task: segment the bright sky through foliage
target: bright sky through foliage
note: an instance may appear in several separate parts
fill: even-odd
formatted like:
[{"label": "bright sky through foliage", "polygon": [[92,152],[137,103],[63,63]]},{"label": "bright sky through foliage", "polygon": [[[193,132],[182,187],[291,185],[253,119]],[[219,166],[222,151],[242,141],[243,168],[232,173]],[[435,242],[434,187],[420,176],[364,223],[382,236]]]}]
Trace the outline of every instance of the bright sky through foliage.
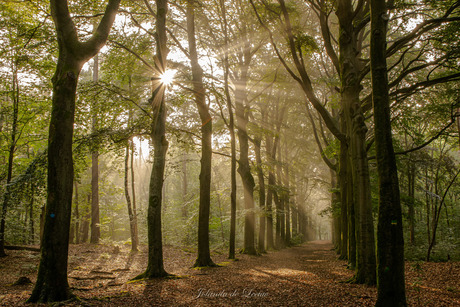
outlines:
[{"label": "bright sky through foliage", "polygon": [[176,70],[166,70],[160,77],[162,83],[166,85],[170,85],[174,81],[174,77],[176,73]]}]

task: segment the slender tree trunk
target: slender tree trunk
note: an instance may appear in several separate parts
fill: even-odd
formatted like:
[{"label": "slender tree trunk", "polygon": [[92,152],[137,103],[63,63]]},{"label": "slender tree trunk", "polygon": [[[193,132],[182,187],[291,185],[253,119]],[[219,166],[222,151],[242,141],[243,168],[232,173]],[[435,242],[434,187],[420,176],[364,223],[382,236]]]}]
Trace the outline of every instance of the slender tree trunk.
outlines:
[{"label": "slender tree trunk", "polygon": [[79,206],[79,201],[78,184],[75,180],[74,182],[75,198],[75,209],[74,213],[75,217],[75,243],[78,244],[80,243],[80,225]]},{"label": "slender tree trunk", "polygon": [[266,214],[265,205],[265,184],[264,175],[262,167],[261,150],[261,137],[259,136],[254,139],[254,143],[256,160],[257,173],[259,185],[259,205],[260,209],[259,222],[258,247],[259,253],[265,253],[265,232],[266,234],[265,227]]},{"label": "slender tree trunk", "polygon": [[[165,133],[167,112],[165,103],[166,85],[161,83],[159,78],[154,78],[152,84],[153,94],[149,101],[152,106],[153,113],[153,118],[151,126],[151,137],[154,148],[154,159],[152,167],[149,189],[148,228],[148,263],[146,271],[134,278],[136,279],[165,277],[169,274],[164,270],[162,240],[161,213],[161,209],[163,197],[163,191],[165,164],[166,155],[168,144]],[[157,9],[156,18],[156,55],[157,59],[156,64],[156,68],[160,74],[165,72],[167,66],[166,59],[168,50],[166,44],[167,37],[166,30],[167,0],[156,0]]]},{"label": "slender tree trunk", "polygon": [[285,219],[285,198],[286,188],[283,183],[284,183],[282,171],[282,165],[281,144],[282,143],[278,142],[278,159],[276,165],[277,188],[277,192],[275,196],[275,201],[277,205],[277,212],[276,219],[277,223],[276,227],[277,233],[276,238],[276,242],[277,248],[283,248],[286,246]]},{"label": "slender tree trunk", "polygon": [[348,189],[350,174],[348,174],[348,152],[346,142],[340,142],[339,162],[338,181],[340,192],[340,208],[341,216],[340,214],[341,226],[341,243],[340,254],[339,259],[345,260],[348,259],[349,232],[348,230],[349,226],[348,222],[349,220],[348,200],[349,196],[348,194],[349,188]]},{"label": "slender tree trunk", "polygon": [[134,215],[132,207],[131,199],[129,193],[129,167],[130,149],[130,145],[128,140],[125,151],[126,152],[125,157],[125,161],[124,168],[125,166],[124,175],[124,188],[125,196],[127,204],[128,214],[130,226],[131,242],[131,250],[134,251],[138,251],[137,244],[135,226],[134,219]]},{"label": "slender tree trunk", "polygon": [[11,138],[8,150],[8,158],[7,171],[6,186],[5,191],[3,197],[2,208],[2,212],[0,224],[0,257],[5,257],[6,255],[4,248],[5,238],[6,219],[7,209],[10,201],[11,193],[11,188],[9,185],[11,182],[13,169],[14,155],[16,148],[16,143],[17,125],[19,110],[19,88],[17,72],[17,62],[13,63],[12,96],[13,110],[12,123]]},{"label": "slender tree trunk", "polygon": [[292,193],[293,197],[292,202],[292,208],[291,206],[292,212],[292,237],[295,238],[298,234],[298,211],[297,192],[297,187],[296,174],[294,171],[293,175],[292,186]]},{"label": "slender tree trunk", "polygon": [[[91,212],[92,210],[91,219],[91,234],[90,243],[95,244],[99,243],[100,237],[100,225],[99,202],[99,173],[98,158],[99,154],[97,149],[93,149],[91,154],[92,158],[92,164],[91,171],[92,169],[91,188]],[[93,82],[96,83],[98,82],[99,65],[98,58],[97,54],[93,59]],[[92,112],[92,130],[94,133],[97,129],[97,113],[96,108],[93,107]],[[94,102],[93,106],[96,104]]]},{"label": "slender tree trunk", "polygon": [[408,186],[409,204],[408,213],[409,223],[410,239],[410,243],[415,246],[415,207],[414,209],[415,195],[416,176],[415,162],[414,162],[409,159],[408,172]]},{"label": "slender tree trunk", "polygon": [[285,158],[284,156],[285,162],[284,183],[286,191],[285,192],[285,241],[288,246],[291,244],[291,208],[290,199],[291,201],[290,195],[291,191],[290,190],[290,184],[289,163],[288,152],[287,141],[285,144]]},{"label": "slender tree trunk", "polygon": [[268,183],[266,202],[267,227],[267,249],[274,249],[275,247],[273,232],[273,215],[272,206],[274,194],[274,187],[276,183],[275,175],[273,170],[274,166],[274,159],[272,155],[274,151],[272,141],[272,136],[268,135],[266,137],[266,147],[267,155],[269,160]]},{"label": "slender tree trunk", "polygon": [[441,199],[441,201],[439,207],[434,210],[433,215],[433,223],[432,235],[430,243],[428,247],[426,259],[426,261],[430,261],[430,259],[431,253],[436,241],[436,233],[441,213],[442,207],[445,202],[446,197],[449,190],[452,186],[460,174],[460,170],[458,170],[449,183]]},{"label": "slender tree trunk", "polygon": [[377,257],[378,277],[377,288],[378,292],[376,306],[407,306],[405,292],[404,259],[404,245],[399,186],[395,154],[393,149],[387,67],[386,62],[386,38],[388,17],[385,1],[371,0],[371,62],[372,96],[374,112],[374,130],[378,173],[379,199],[379,207],[377,237]]},{"label": "slender tree trunk", "polygon": [[193,89],[195,100],[197,106],[201,121],[202,149],[201,155],[200,187],[199,226],[198,224],[198,255],[194,267],[215,266],[214,262],[211,260],[209,244],[209,228],[210,206],[211,179],[212,153],[212,118],[206,103],[205,90],[203,82],[203,71],[198,61],[198,57],[195,34],[195,20],[194,16],[195,12],[194,8],[195,4],[195,0],[187,0],[187,30],[192,73]]},{"label": "slender tree trunk", "polygon": [[132,244],[133,244],[132,249],[134,251],[138,250],[139,242],[138,228],[137,209],[136,201],[135,182],[134,160],[134,155],[135,147],[133,139],[131,141],[131,157],[130,161],[131,179],[131,185],[132,205],[133,217],[132,221],[133,225],[133,229]]},{"label": "slender tree trunk", "polygon": [[255,183],[251,171],[249,160],[249,141],[247,129],[249,113],[249,107],[246,105],[247,101],[247,84],[249,67],[252,56],[250,48],[250,42],[246,34],[242,36],[243,45],[241,53],[242,60],[240,64],[240,74],[238,80],[235,81],[235,97],[236,113],[235,111],[238,132],[237,133],[239,141],[240,153],[238,172],[242,180],[244,192],[245,213],[244,236],[244,245],[243,252],[249,254],[255,255],[257,252],[255,246],[255,224],[254,201],[254,191]]},{"label": "slender tree trunk", "polygon": [[87,243],[89,238],[90,223],[91,215],[91,193],[87,194],[87,205],[85,209],[85,213],[82,217],[83,221],[81,226],[82,230],[81,231],[82,235],[81,239],[81,243]]},{"label": "slender tree trunk", "polygon": [[29,206],[29,244],[34,244],[35,238],[34,216],[35,194],[35,184],[32,182],[30,186],[31,188],[31,196]]},{"label": "slender tree trunk", "polygon": [[182,180],[182,199],[181,214],[184,219],[187,219],[188,215],[187,203],[188,199],[187,200],[188,188],[187,167],[187,155],[184,154],[182,161],[182,171],[183,175]]},{"label": "slender tree trunk", "polygon": [[235,249],[236,227],[236,139],[235,134],[233,108],[230,95],[229,84],[229,64],[228,53],[229,47],[228,32],[228,28],[225,0],[220,0],[220,4],[222,12],[222,16],[224,27],[225,44],[224,49],[224,85],[227,107],[229,114],[229,125],[231,148],[231,182],[230,205],[231,214],[230,225],[229,250],[229,259],[235,259]]}]

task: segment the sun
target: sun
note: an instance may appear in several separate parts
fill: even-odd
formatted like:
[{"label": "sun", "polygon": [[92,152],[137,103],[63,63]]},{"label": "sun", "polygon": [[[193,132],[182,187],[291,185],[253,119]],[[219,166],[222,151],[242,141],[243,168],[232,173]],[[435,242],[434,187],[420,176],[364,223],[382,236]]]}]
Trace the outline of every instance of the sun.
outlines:
[{"label": "sun", "polygon": [[162,83],[167,86],[173,83],[176,70],[167,70],[162,74],[160,75],[160,79],[161,83]]}]

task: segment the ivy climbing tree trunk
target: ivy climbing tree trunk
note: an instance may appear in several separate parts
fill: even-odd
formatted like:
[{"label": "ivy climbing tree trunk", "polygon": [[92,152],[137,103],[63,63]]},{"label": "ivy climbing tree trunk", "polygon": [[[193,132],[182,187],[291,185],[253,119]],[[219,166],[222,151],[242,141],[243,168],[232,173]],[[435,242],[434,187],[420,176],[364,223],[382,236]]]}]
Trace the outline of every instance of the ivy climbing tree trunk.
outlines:
[{"label": "ivy climbing tree trunk", "polygon": [[79,74],[84,63],[96,55],[105,43],[119,7],[120,0],[109,0],[105,12],[97,29],[87,42],[79,42],[76,29],[70,14],[67,1],[63,0],[50,0],[51,14],[55,24],[59,49],[59,55],[56,70],[52,80],[53,85],[52,109],[49,129],[48,152],[47,198],[44,221],[43,239],[41,245],[41,255],[36,284],[28,302],[50,302],[67,300],[73,296],[70,290],[67,278],[67,269],[69,234],[71,215],[72,192],[74,176],[72,152],[72,146],[76,91]]},{"label": "ivy climbing tree trunk", "polygon": [[377,265],[378,269],[377,276],[377,299],[376,306],[407,306],[405,292],[404,257],[404,245],[398,174],[392,139],[390,107],[388,80],[388,73],[386,61],[387,40],[386,36],[389,17],[387,14],[386,1],[370,0],[371,12],[371,47],[370,51],[371,63],[372,97],[374,112],[374,128],[378,176],[379,198],[379,206],[377,236]]}]

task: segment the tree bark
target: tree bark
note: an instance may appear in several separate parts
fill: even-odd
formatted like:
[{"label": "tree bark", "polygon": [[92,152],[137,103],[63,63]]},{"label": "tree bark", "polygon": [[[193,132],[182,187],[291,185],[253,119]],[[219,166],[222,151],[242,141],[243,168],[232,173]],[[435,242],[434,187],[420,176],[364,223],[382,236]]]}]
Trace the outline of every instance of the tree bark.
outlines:
[{"label": "tree bark", "polygon": [[129,221],[130,225],[131,245],[131,250],[134,251],[138,251],[136,235],[134,217],[130,194],[129,193],[129,169],[130,147],[130,143],[128,140],[125,150],[124,176],[124,191],[127,205]]},{"label": "tree bark", "polygon": [[353,282],[371,285],[376,284],[376,268],[375,249],[374,230],[372,213],[370,183],[366,146],[366,138],[367,128],[364,121],[364,117],[360,102],[359,95],[362,89],[360,76],[361,72],[361,65],[358,57],[360,53],[358,38],[353,22],[356,15],[353,10],[352,1],[348,0],[339,0],[337,8],[337,14],[340,29],[339,42],[339,51],[341,90],[341,97],[347,125],[347,132],[351,157],[352,174],[354,186],[356,227],[356,273]]},{"label": "tree bark", "polygon": [[415,246],[415,210],[414,206],[415,198],[416,174],[416,169],[415,162],[412,161],[409,154],[408,171],[408,194],[409,198],[408,209],[409,229],[410,235],[410,243]]},{"label": "tree bark", "polygon": [[348,157],[347,142],[340,142],[339,162],[338,181],[339,186],[340,190],[340,208],[341,216],[340,214],[341,224],[341,243],[340,254],[339,259],[345,260],[348,259],[348,250],[349,238],[348,233],[349,223],[348,225],[349,217],[349,212],[348,208],[349,198],[348,194],[350,182],[349,183],[350,174],[348,174]]},{"label": "tree bark", "polygon": [[[163,196],[163,191],[165,164],[166,155],[168,144],[165,133],[166,127],[166,117],[167,115],[165,101],[166,85],[161,82],[158,75],[152,81],[152,88],[153,92],[149,102],[152,106],[152,111],[153,117],[151,125],[151,137],[154,148],[154,159],[151,174],[149,188],[148,227],[148,263],[146,271],[133,279],[164,277],[170,275],[164,270],[162,240],[161,211]],[[168,51],[166,43],[167,41],[166,30],[167,0],[156,0],[157,11],[156,14],[156,65],[157,73],[160,75],[166,71],[167,65],[166,59]]]},{"label": "tree bark", "polygon": [[251,171],[249,163],[249,141],[247,129],[249,112],[247,104],[247,84],[249,67],[252,55],[250,48],[250,43],[247,34],[243,34],[242,41],[242,46],[239,78],[235,82],[235,96],[237,131],[239,142],[240,151],[239,166],[237,170],[241,177],[244,191],[245,216],[244,231],[244,244],[243,253],[255,255],[257,252],[255,246],[255,224],[254,201],[254,191],[255,183]]},{"label": "tree bark", "polygon": [[387,47],[386,40],[388,17],[385,1],[370,0],[371,14],[371,68],[372,96],[374,112],[374,128],[378,175],[379,199],[379,207],[377,237],[377,265],[378,269],[377,296],[376,306],[407,306],[405,292],[404,259],[404,244],[398,175],[392,139],[391,121],[386,54]]},{"label": "tree bark", "polygon": [[291,244],[291,204],[290,199],[291,201],[290,193],[291,195],[290,186],[290,176],[289,167],[288,146],[286,141],[285,143],[285,158],[284,156],[285,164],[284,178],[285,194],[284,193],[285,199],[285,242],[289,247]]},{"label": "tree bark", "polygon": [[79,204],[79,203],[78,183],[75,181],[74,181],[75,201],[75,209],[74,213],[75,217],[75,243],[78,244],[80,243],[80,223]]},{"label": "tree bark", "polygon": [[[93,148],[91,155],[92,159],[92,164],[91,171],[92,169],[91,186],[91,234],[90,243],[94,244],[98,244],[100,239],[100,223],[99,200],[99,168],[98,161],[99,154],[97,149]],[[97,84],[98,80],[99,68],[98,55],[96,54],[93,59],[93,82]],[[97,129],[97,108],[94,108],[95,103],[94,101],[92,111],[92,128],[93,134]]]},{"label": "tree bark", "polygon": [[134,155],[135,147],[133,139],[131,139],[131,156],[130,160],[131,180],[132,205],[133,217],[132,221],[133,227],[132,248],[133,252],[138,250],[139,242],[138,228],[137,207],[136,200],[135,181],[134,160]]},{"label": "tree bark", "polygon": [[202,148],[200,166],[201,166],[200,175],[200,196],[198,234],[198,254],[194,267],[216,266],[210,257],[209,238],[209,228],[211,180],[212,146],[212,119],[206,101],[205,90],[203,82],[203,71],[198,61],[198,57],[195,34],[195,0],[187,0],[187,31],[188,37],[190,58],[192,70],[192,79],[195,102],[197,106],[201,121],[201,130]]},{"label": "tree bark", "polygon": [[222,12],[222,16],[224,27],[225,46],[224,47],[224,87],[228,111],[229,113],[229,124],[228,128],[230,132],[231,154],[231,182],[230,205],[231,214],[230,223],[229,252],[229,259],[235,259],[235,250],[236,228],[236,145],[235,128],[232,102],[231,101],[229,85],[229,65],[228,52],[229,48],[227,16],[225,2],[224,0],[220,0],[220,4]]},{"label": "tree bark", "polygon": [[275,195],[276,211],[276,231],[275,244],[278,249],[284,248],[286,246],[285,227],[285,209],[284,211],[285,203],[285,195],[286,191],[283,182],[282,166],[281,145],[278,141],[278,157],[276,163],[276,176],[277,180],[276,183],[277,187]]},{"label": "tree bark", "polygon": [[28,302],[38,302],[42,303],[67,300],[73,297],[67,281],[67,264],[73,183],[74,177],[72,149],[76,89],[79,74],[84,63],[96,54],[105,43],[117,12],[120,0],[109,0],[105,13],[95,33],[87,42],[82,43],[78,40],[76,28],[70,16],[67,1],[50,0],[51,12],[56,28],[59,52],[56,71],[53,77],[53,94],[48,143],[48,157],[47,198],[44,221],[43,239],[41,246],[41,257],[38,272],[37,281]]},{"label": "tree bark", "polygon": [[259,222],[258,245],[258,253],[266,253],[265,246],[265,232],[266,234],[265,227],[266,223],[265,222],[266,218],[265,201],[265,184],[264,175],[262,167],[261,148],[261,137],[257,136],[254,140],[254,144],[256,160],[257,174],[259,185],[259,205],[260,209]]},{"label": "tree bark", "polygon": [[17,74],[17,63],[14,63],[13,66],[12,94],[13,110],[12,123],[11,138],[8,150],[8,160],[7,169],[6,188],[3,197],[2,207],[2,211],[0,225],[0,257],[5,257],[6,255],[4,247],[5,245],[5,237],[6,219],[7,209],[10,201],[11,193],[11,189],[10,185],[12,178],[14,155],[16,148],[16,143],[17,125],[19,109],[19,88]]}]

